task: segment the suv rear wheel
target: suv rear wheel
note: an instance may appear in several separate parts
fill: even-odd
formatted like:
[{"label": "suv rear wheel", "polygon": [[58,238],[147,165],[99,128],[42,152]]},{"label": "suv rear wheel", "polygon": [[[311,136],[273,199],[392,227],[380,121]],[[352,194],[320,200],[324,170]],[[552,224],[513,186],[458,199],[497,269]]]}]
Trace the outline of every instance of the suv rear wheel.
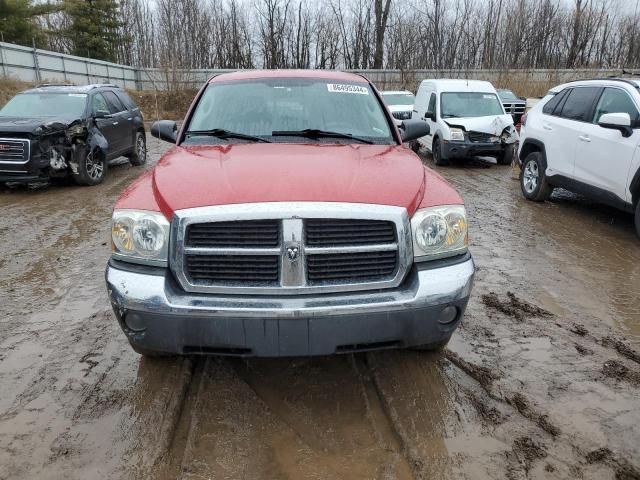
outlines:
[{"label": "suv rear wheel", "polygon": [[140,166],[146,163],[146,141],[144,133],[142,131],[138,131],[135,138],[134,149],[128,157],[131,164],[135,166]]},{"label": "suv rear wheel", "polygon": [[554,189],[548,184],[545,173],[545,169],[542,154],[539,152],[533,152],[528,154],[524,161],[520,175],[520,182],[523,195],[529,200],[541,202],[548,199]]},{"label": "suv rear wheel", "polygon": [[75,182],[80,185],[91,186],[99,184],[104,180],[108,167],[107,161],[102,153],[97,150],[90,150],[80,161],[78,167],[78,172],[73,175]]}]

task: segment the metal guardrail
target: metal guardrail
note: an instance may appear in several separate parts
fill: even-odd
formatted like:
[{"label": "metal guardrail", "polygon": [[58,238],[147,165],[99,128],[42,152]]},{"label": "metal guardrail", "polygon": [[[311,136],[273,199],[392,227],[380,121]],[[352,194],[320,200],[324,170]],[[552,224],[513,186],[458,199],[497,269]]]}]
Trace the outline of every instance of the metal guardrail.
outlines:
[{"label": "metal guardrail", "polygon": [[[233,70],[217,69],[169,70],[156,68],[140,68],[54,52],[50,51],[0,42],[0,71],[5,78],[12,78],[28,82],[39,83],[46,81],[80,84],[103,83],[113,83],[125,88],[140,90],[165,90],[169,84],[187,87],[197,87],[213,75]],[[372,70],[351,70],[352,72],[362,74],[382,88],[404,84],[414,84],[424,79],[437,78],[462,78],[487,80],[496,82],[512,76],[527,79],[534,82],[546,82],[550,80],[559,83],[582,78],[611,76],[620,74],[620,70],[588,69],[534,69],[530,70],[518,69],[505,70],[495,69],[445,70],[422,69],[414,70]]]}]

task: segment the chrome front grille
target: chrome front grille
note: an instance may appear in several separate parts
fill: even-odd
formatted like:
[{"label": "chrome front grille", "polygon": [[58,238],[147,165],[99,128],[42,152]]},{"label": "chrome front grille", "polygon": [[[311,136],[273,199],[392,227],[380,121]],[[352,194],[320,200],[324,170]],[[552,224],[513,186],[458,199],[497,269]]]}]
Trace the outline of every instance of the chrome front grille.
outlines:
[{"label": "chrome front grille", "polygon": [[175,212],[172,227],[171,258],[170,265],[175,276],[186,291],[208,293],[285,294],[374,289],[394,287],[400,283],[412,262],[412,254],[409,221],[405,208],[376,205],[306,202],[248,204],[196,208]]},{"label": "chrome front grille", "polygon": [[30,142],[28,139],[0,138],[0,163],[9,164],[23,164],[28,162],[30,157]]},{"label": "chrome front grille", "polygon": [[525,110],[526,104],[524,103],[513,103],[503,102],[503,105],[507,114],[523,114]]}]

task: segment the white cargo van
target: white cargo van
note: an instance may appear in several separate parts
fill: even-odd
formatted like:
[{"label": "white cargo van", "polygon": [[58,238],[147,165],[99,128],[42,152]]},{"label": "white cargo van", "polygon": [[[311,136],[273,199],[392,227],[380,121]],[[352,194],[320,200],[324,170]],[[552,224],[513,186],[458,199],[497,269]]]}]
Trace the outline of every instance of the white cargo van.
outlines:
[{"label": "white cargo van", "polygon": [[430,134],[417,140],[412,146],[416,151],[421,147],[427,148],[432,154],[436,165],[445,164],[454,159],[476,156],[496,157],[498,164],[510,164],[514,153],[514,145],[518,138],[511,115],[506,113],[493,85],[487,81],[466,80],[436,79],[422,81],[417,92],[412,118],[426,120],[430,127]]}]

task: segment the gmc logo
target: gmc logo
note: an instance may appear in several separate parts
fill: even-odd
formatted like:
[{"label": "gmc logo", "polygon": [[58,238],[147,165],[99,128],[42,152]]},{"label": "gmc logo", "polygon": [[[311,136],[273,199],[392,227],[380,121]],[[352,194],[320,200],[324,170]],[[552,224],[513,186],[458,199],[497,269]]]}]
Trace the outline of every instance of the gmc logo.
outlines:
[{"label": "gmc logo", "polygon": [[0,144],[0,151],[6,151],[10,149],[11,148],[10,145],[4,144]]}]

